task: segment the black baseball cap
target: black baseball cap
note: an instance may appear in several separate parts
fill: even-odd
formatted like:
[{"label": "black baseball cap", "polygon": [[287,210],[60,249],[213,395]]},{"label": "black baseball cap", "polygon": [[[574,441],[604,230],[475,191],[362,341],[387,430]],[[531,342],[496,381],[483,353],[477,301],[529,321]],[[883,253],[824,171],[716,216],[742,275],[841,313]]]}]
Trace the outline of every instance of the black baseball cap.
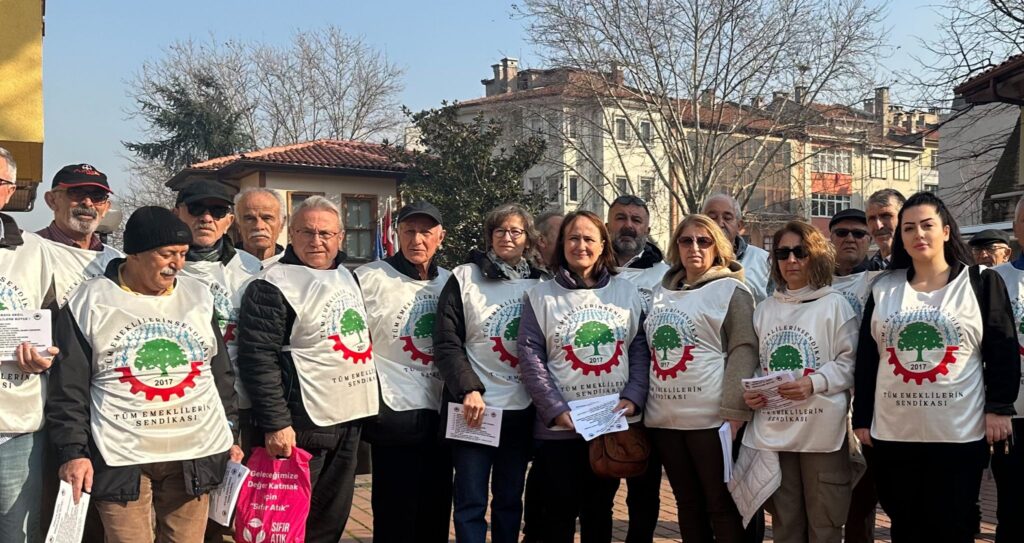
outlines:
[{"label": "black baseball cap", "polygon": [[109,186],[106,175],[91,165],[84,163],[67,165],[60,169],[55,175],[52,182],[52,189],[61,188],[82,187],[89,186],[101,188],[108,192],[112,192]]},{"label": "black baseball cap", "polygon": [[969,242],[969,246],[981,246],[999,242],[1008,245],[1010,244],[1010,239],[1008,234],[1002,230],[992,229],[986,229],[974,235]]},{"label": "black baseball cap", "polygon": [[400,223],[413,216],[419,215],[423,215],[433,219],[437,224],[442,224],[442,219],[440,211],[433,205],[425,200],[421,200],[409,204],[401,208],[398,213],[397,222]]},{"label": "black baseball cap", "polygon": [[185,204],[189,204],[208,199],[214,199],[223,201],[228,205],[233,205],[233,196],[226,185],[213,180],[205,179],[197,179],[188,184],[177,193],[176,205]]},{"label": "black baseball cap", "polygon": [[866,213],[860,209],[850,208],[838,212],[830,219],[829,226],[830,231],[835,224],[844,221],[855,221],[867,225]]}]

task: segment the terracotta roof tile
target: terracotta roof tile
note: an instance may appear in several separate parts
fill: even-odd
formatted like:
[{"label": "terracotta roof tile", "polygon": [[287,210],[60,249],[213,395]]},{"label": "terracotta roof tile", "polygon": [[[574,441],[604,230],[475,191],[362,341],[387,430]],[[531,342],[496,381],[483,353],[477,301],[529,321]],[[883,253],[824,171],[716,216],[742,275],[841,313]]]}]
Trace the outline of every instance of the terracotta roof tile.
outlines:
[{"label": "terracotta roof tile", "polygon": [[955,94],[959,95],[962,94],[974,84],[983,80],[987,80],[998,72],[1006,71],[1024,66],[1024,54],[1018,54],[1009,57],[1001,63],[983,71],[968,79],[953,89]]},{"label": "terracotta roof tile", "polygon": [[406,168],[394,163],[387,155],[382,145],[371,143],[348,140],[322,139],[290,145],[273,147],[216,158],[194,164],[191,169],[217,170],[240,161],[246,161],[331,168],[343,168],[373,170],[402,171]]}]

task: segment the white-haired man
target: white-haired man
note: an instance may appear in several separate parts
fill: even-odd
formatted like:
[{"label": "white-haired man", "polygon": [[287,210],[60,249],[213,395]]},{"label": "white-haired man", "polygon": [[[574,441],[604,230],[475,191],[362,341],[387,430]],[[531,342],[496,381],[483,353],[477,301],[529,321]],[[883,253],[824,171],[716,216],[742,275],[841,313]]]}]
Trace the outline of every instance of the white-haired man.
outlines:
[{"label": "white-haired man", "polygon": [[259,259],[264,267],[280,259],[284,251],[284,247],[276,243],[287,221],[287,215],[285,211],[285,202],[278,191],[262,187],[246,188],[234,197],[234,202],[242,249]]},{"label": "white-haired man", "polygon": [[241,378],[252,399],[253,420],[270,454],[288,458],[297,445],[313,455],[309,463],[313,488],[310,513],[306,525],[306,541],[313,543],[337,543],[343,533],[351,507],[358,450],[363,420],[378,413],[377,376],[362,296],[352,274],[342,265],[346,254],[340,250],[345,235],[338,207],[323,197],[313,195],[294,209],[290,227],[291,241],[279,261],[259,274],[246,289],[242,302],[238,340]]},{"label": "white-haired man", "polygon": [[716,194],[707,199],[702,208],[702,213],[708,216],[717,223],[729,239],[733,240],[736,258],[742,266],[744,271],[744,281],[750,289],[757,303],[769,296],[769,254],[765,250],[749,244],[740,234],[744,226],[742,218],[742,211],[737,201],[732,197],[726,194]]}]

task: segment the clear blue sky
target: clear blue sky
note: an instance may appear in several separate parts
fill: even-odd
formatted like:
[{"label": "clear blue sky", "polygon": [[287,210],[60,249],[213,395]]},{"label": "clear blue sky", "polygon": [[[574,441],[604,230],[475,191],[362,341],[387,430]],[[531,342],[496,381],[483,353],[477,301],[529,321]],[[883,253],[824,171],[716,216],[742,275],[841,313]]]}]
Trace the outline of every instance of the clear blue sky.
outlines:
[{"label": "clear blue sky", "polygon": [[[511,2],[488,0],[425,1],[389,0],[372,2],[341,0],[177,0],[170,2],[91,0],[87,2],[50,0],[47,5],[44,53],[45,142],[43,191],[58,168],[70,163],[89,162],[109,175],[115,192],[123,188],[127,173],[122,141],[140,138],[137,122],[127,118],[126,82],[145,60],[159,57],[163,48],[174,41],[191,37],[202,40],[210,36],[285,44],[295,31],[333,24],[349,34],[360,35],[407,70],[402,102],[414,110],[434,107],[445,99],[466,99],[482,95],[481,79],[491,76],[490,65],[504,56],[515,56],[528,68],[539,63],[519,20],[511,18]],[[935,21],[923,0],[898,0],[889,5],[890,42],[902,48],[883,64],[890,70],[914,69],[905,51],[913,48],[912,36],[931,34]],[[26,229],[34,230],[48,223],[51,215],[40,195],[35,212],[16,216]]]}]

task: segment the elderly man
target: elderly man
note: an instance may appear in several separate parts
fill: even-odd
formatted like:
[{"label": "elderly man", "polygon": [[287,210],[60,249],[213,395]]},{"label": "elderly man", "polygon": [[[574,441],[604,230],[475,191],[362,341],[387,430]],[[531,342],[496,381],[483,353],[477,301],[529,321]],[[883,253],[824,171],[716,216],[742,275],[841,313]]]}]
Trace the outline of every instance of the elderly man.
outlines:
[{"label": "elderly man", "polygon": [[238,218],[238,226],[242,247],[247,252],[259,259],[264,267],[280,259],[285,249],[276,243],[287,221],[284,200],[278,192],[272,189],[259,187],[245,189],[235,196],[235,213]]},{"label": "elderly man", "polygon": [[89,164],[75,164],[62,167],[53,178],[51,190],[43,195],[48,206],[54,213],[54,218],[49,226],[36,232],[40,236],[52,242],[46,244],[54,270],[54,284],[56,301],[62,307],[66,304],[73,290],[85,280],[102,274],[110,261],[124,256],[121,252],[102,243],[96,231],[101,221],[110,209],[111,190],[108,184],[107,176]]},{"label": "elderly man", "polygon": [[194,542],[201,539],[207,522],[208,494],[221,482],[228,458],[242,460],[232,429],[238,427],[232,370],[215,315],[214,299],[207,286],[189,277],[179,277],[191,239],[190,230],[168,210],[158,207],[142,207],[135,211],[127,222],[123,241],[127,258],[110,261],[104,275],[87,280],[76,290],[58,316],[55,333],[61,352],[50,373],[47,419],[51,440],[61,461],[59,477],[71,485],[77,502],[82,491],[90,492],[100,514],[107,542],[153,542],[154,516],[157,541]]},{"label": "elderly man", "polygon": [[906,199],[900,192],[894,189],[882,189],[870,195],[867,204],[866,216],[868,229],[878,249],[877,253],[871,257],[869,267],[873,271],[888,269],[891,260],[891,255],[894,236],[898,234],[898,215]]},{"label": "elderly man", "polygon": [[[997,517],[996,540],[1000,542],[1007,541],[1024,541],[1024,518],[1021,514],[1024,510],[1024,334],[1018,334],[1018,341],[1021,341],[1021,360],[1022,368],[1021,388],[1014,406],[1016,413],[1012,420],[1012,443],[996,443],[992,448],[991,466],[997,489]],[[1014,312],[1014,319],[1018,326],[1024,326],[1024,253],[1012,262],[999,265],[993,269],[1004,279]],[[1024,240],[1024,199],[1020,199],[1016,207],[1013,223],[1014,234],[1018,240]]]},{"label": "elderly man", "polygon": [[452,466],[449,452],[438,439],[439,412],[443,380],[433,363],[432,337],[438,298],[451,273],[437,266],[434,257],[445,236],[440,211],[429,203],[421,201],[404,206],[398,213],[399,252],[387,259],[366,264],[355,270],[366,306],[368,328],[373,341],[382,398],[379,418],[367,429],[372,446],[373,484],[372,504],[374,541],[378,543],[447,542],[451,506]]},{"label": "elderly man", "polygon": [[744,272],[744,281],[750,289],[757,304],[772,294],[769,291],[769,256],[767,251],[749,244],[740,234],[744,226],[742,219],[742,212],[738,203],[734,198],[726,194],[717,194],[707,199],[702,209],[702,213],[708,216],[718,224],[725,234],[727,238],[733,240],[736,259],[742,265]]},{"label": "elderly man", "polygon": [[977,264],[988,266],[995,266],[1009,262],[1012,252],[1010,245],[1010,237],[1006,232],[994,229],[988,229],[977,233],[972,237],[969,243],[974,259]]},{"label": "elderly man", "polygon": [[833,281],[833,287],[840,291],[847,299],[858,315],[863,314],[863,307],[870,292],[870,283],[867,271],[869,266],[867,255],[870,240],[865,213],[861,210],[852,208],[837,212],[829,221],[830,240],[836,252],[836,268]]},{"label": "elderly man", "polygon": [[[40,541],[40,519],[45,439],[42,429],[45,397],[45,384],[39,374],[50,367],[51,359],[42,357],[26,343],[5,354],[0,359],[0,542]],[[7,311],[41,310],[53,279],[50,262],[43,247],[45,242],[35,234],[22,232],[11,215],[0,213],[0,297],[0,309]],[[10,152],[0,146],[0,208],[6,206],[15,192],[17,165]]]},{"label": "elderly man", "polygon": [[252,397],[254,422],[262,434],[268,453],[287,458],[297,446],[311,453],[310,470],[313,492],[310,512],[306,525],[306,542],[336,543],[342,536],[351,507],[357,457],[363,420],[378,413],[377,377],[361,294],[350,272],[342,264],[346,254],[340,250],[345,235],[339,209],[324,197],[312,196],[295,208],[290,228],[291,242],[278,263],[261,272],[245,291],[240,315],[238,361],[242,381]]},{"label": "elderly man", "polygon": [[535,223],[539,236],[537,242],[537,247],[542,263],[544,269],[550,271],[557,248],[557,242],[562,222],[564,217],[562,213],[555,211],[548,211],[540,214],[536,218]]}]

